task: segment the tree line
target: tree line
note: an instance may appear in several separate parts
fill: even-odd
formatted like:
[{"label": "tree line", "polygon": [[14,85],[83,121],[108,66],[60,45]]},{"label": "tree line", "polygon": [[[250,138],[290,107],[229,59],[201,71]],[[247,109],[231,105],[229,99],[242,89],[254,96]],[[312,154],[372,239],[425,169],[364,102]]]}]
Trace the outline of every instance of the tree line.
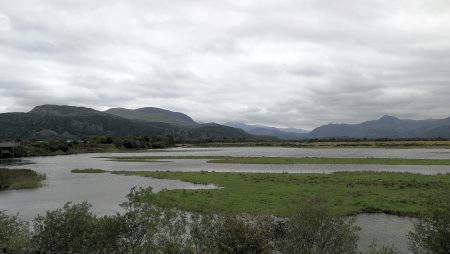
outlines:
[{"label": "tree line", "polygon": [[102,152],[112,152],[120,150],[158,149],[173,147],[175,144],[173,137],[160,135],[156,136],[93,136],[72,140],[61,139],[45,140],[26,140],[20,141],[21,146],[17,149],[15,151],[14,157],[37,156],[74,154],[79,153]]}]

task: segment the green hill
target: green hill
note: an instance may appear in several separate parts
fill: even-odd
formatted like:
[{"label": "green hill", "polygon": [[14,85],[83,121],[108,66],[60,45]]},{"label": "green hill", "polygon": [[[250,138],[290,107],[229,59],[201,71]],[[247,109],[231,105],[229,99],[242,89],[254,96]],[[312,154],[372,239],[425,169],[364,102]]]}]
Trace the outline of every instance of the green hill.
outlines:
[{"label": "green hill", "polygon": [[[216,124],[208,125],[202,125],[196,124],[189,127],[172,124],[165,122],[134,120],[84,107],[63,106],[51,105],[43,105],[36,107],[28,113],[6,113],[0,114],[0,140],[17,139],[35,139],[39,140],[52,139],[71,139],[89,136],[107,135],[112,136],[125,136],[129,135],[144,136],[167,135],[173,136],[176,141],[185,141],[208,140],[218,141],[229,140],[254,140],[256,137],[241,130]],[[186,117],[186,122],[189,122]]]},{"label": "green hill", "polygon": [[112,108],[103,112],[107,113],[125,118],[135,120],[140,120],[152,122],[160,122],[167,123],[175,125],[184,126],[194,126],[198,124],[188,116],[182,113],[176,112],[171,111],[163,109],[151,107],[142,108],[131,110],[133,109],[117,108]]}]

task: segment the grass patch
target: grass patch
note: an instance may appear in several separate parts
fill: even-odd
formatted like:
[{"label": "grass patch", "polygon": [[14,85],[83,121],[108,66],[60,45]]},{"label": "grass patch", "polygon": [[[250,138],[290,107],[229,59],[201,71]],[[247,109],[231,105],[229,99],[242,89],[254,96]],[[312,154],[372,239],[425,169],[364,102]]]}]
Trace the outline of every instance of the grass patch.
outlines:
[{"label": "grass patch", "polygon": [[212,163],[223,163],[246,164],[342,164],[346,165],[353,164],[364,165],[362,164],[371,165],[450,165],[450,159],[416,159],[394,158],[332,158],[310,157],[300,157],[302,158],[294,157],[228,157],[230,158],[214,159],[207,162]]},{"label": "grass patch", "polygon": [[41,181],[45,179],[45,175],[41,175],[34,171],[29,169],[0,169],[0,190],[24,189],[31,188],[36,188],[41,186]]},{"label": "grass patch", "polygon": [[121,162],[161,162],[158,160],[174,160],[187,159],[208,160],[208,163],[242,164],[336,164],[349,165],[353,164],[362,165],[439,165],[450,165],[450,159],[417,159],[395,158],[336,158],[314,157],[241,157],[219,156],[118,156],[116,157],[101,157]]},{"label": "grass patch", "polygon": [[75,169],[71,170],[71,173],[102,173],[109,172],[101,169],[85,168],[87,169]]},{"label": "grass patch", "polygon": [[192,145],[186,145],[183,147],[197,147],[201,148],[208,147],[213,147],[217,148],[224,147],[281,147],[304,148],[325,148],[323,149],[332,148],[370,148],[393,149],[408,149],[427,148],[446,149],[450,148],[450,140],[358,140],[314,140],[294,141],[290,140],[282,141],[270,141],[248,142],[237,142],[229,143],[219,142],[207,143]]},{"label": "grass patch", "polygon": [[116,156],[112,157],[96,157],[99,158],[103,158],[108,159],[112,161],[123,162],[171,162],[168,160],[186,160],[184,159],[202,160],[223,159],[230,158],[232,157],[224,156]]},{"label": "grass patch", "polygon": [[431,196],[448,195],[450,188],[450,175],[438,175],[430,176],[407,173],[367,172],[342,172],[330,174],[299,174],[277,173],[234,173],[212,172],[139,172],[121,171],[113,174],[135,175],[165,179],[176,179],[184,181],[216,185],[223,188],[219,189],[199,190],[168,190],[146,197],[146,201],[163,206],[176,207],[192,211],[207,212],[227,212],[261,214],[272,214],[280,216],[290,216],[299,202],[313,198],[318,195],[324,197],[327,205],[331,210],[340,215],[352,215],[362,213],[384,213],[402,215],[417,216],[425,211],[427,201]]}]

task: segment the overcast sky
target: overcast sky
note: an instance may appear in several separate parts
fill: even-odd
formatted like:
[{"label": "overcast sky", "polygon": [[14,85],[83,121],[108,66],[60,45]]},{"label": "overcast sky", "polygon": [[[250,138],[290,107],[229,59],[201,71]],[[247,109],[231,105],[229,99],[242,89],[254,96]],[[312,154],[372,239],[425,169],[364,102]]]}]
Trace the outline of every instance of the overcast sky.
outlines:
[{"label": "overcast sky", "polygon": [[323,124],[340,122],[355,123],[389,114],[403,118],[441,118],[450,116],[450,0],[275,0],[236,0],[232,1],[172,0],[116,0],[32,0],[2,0],[0,4],[0,112],[27,111],[39,104],[64,104],[91,107],[102,110],[112,107],[135,108],[153,106],[187,113],[197,121],[208,122],[238,121],[285,127],[312,128]]}]

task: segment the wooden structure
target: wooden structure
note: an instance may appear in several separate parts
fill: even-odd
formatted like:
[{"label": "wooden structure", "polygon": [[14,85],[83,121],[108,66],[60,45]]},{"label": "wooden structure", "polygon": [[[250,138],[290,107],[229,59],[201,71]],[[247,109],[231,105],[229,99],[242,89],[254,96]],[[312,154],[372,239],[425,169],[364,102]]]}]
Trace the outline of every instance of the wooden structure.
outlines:
[{"label": "wooden structure", "polygon": [[10,158],[15,156],[15,151],[20,145],[20,143],[16,142],[0,142],[0,159],[7,157]]}]

